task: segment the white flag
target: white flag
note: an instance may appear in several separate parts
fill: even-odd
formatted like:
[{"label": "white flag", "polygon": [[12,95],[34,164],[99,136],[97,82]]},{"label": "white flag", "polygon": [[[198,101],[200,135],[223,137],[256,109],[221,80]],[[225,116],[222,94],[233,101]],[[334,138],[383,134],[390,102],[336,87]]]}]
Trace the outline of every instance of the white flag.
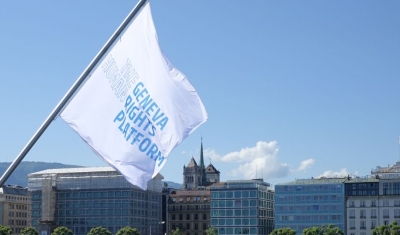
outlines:
[{"label": "white flag", "polygon": [[61,118],[77,132],[91,147],[98,155],[122,174],[131,183],[145,190],[147,186],[147,182],[158,173],[166,162],[170,152],[201,124],[207,120],[207,113],[197,93],[185,76],[171,64],[163,54],[158,44],[156,31],[152,19],[149,2],[147,3],[135,19],[131,21],[122,34],[96,66],[85,83],[61,113]]}]

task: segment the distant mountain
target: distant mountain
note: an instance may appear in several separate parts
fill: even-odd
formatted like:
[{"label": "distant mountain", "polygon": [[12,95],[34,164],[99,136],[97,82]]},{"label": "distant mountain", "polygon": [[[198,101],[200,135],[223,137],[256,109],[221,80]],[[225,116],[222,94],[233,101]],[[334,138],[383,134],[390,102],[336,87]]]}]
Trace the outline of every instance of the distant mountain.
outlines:
[{"label": "distant mountain", "polygon": [[182,184],[177,183],[169,181],[162,181],[168,184],[168,188],[180,189],[182,188]]},{"label": "distant mountain", "polygon": [[[37,162],[26,161],[22,161],[13,172],[5,183],[5,185],[16,185],[24,187],[27,187],[27,176],[28,174],[40,171],[49,169],[66,168],[72,168],[81,167],[83,166],[72,165],[68,165],[59,163]],[[0,174],[3,175],[3,174],[11,164],[10,162],[0,162]]]},{"label": "distant mountain", "polygon": [[[68,165],[60,163],[38,162],[26,161],[22,161],[17,167],[14,172],[13,172],[5,183],[5,185],[16,185],[24,187],[27,187],[27,175],[31,173],[49,169],[68,168],[84,167],[85,166],[72,165]],[[11,163],[9,162],[0,162],[0,177],[7,169]],[[163,181],[168,184],[168,188],[180,189],[182,188],[182,184],[177,183],[169,181]]]}]

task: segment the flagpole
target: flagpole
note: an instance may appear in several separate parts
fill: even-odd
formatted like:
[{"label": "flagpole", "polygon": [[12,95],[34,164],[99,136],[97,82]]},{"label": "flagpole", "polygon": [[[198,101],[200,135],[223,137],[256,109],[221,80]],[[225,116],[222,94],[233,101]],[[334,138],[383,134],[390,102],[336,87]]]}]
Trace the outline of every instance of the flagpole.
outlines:
[{"label": "flagpole", "polygon": [[83,83],[92,70],[111,46],[114,42],[120,35],[125,28],[136,15],[148,0],[140,0],[133,9],[128,15],[110,38],[99,52],[72,86],[53,110],[47,118],[29,141],[20,153],[0,178],[0,187],[4,185],[5,182],[23,159],[48,127],[51,123],[57,116],[68,102]]}]

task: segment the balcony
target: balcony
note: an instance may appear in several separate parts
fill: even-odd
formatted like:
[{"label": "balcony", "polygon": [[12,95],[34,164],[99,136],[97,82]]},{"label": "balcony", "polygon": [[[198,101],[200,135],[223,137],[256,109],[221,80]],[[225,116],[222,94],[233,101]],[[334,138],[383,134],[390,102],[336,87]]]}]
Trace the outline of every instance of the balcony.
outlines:
[{"label": "balcony", "polygon": [[375,215],[371,215],[370,218],[372,219],[376,219],[378,217]]},{"label": "balcony", "polygon": [[350,230],[355,230],[355,227],[350,227]]},{"label": "balcony", "polygon": [[389,218],[389,215],[383,215],[383,218]]},{"label": "balcony", "polygon": [[360,226],[360,229],[365,230],[367,228],[364,226]]},{"label": "balcony", "polygon": [[366,219],[366,216],[364,215],[360,215],[360,219]]},{"label": "balcony", "polygon": [[355,216],[349,216],[349,219],[355,219]]}]

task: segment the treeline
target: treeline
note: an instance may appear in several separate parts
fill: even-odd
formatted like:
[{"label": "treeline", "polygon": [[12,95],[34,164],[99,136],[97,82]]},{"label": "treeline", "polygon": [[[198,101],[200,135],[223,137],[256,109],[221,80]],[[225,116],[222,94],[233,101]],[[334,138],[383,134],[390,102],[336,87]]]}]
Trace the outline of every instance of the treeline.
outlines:
[{"label": "treeline", "polygon": [[[60,226],[55,229],[54,230],[51,234],[52,235],[74,235],[74,234],[70,228],[64,226]],[[101,227],[96,227],[91,229],[87,235],[112,235],[112,234],[109,230],[105,228],[100,226]],[[119,230],[116,234],[117,235],[140,235],[138,230],[135,228],[128,227],[124,227]],[[22,229],[20,234],[23,235],[39,235],[39,234],[36,228],[32,227],[27,227],[27,228]],[[0,235],[10,235],[13,233],[12,232],[11,228],[4,226],[0,226]]]},{"label": "treeline", "polygon": [[[302,233],[304,235],[344,235],[344,232],[338,227],[331,224],[327,226],[320,226],[322,227],[315,226],[307,228],[304,229]],[[281,229],[276,229],[271,232],[270,235],[296,235],[296,230],[289,228],[279,228]]]}]

